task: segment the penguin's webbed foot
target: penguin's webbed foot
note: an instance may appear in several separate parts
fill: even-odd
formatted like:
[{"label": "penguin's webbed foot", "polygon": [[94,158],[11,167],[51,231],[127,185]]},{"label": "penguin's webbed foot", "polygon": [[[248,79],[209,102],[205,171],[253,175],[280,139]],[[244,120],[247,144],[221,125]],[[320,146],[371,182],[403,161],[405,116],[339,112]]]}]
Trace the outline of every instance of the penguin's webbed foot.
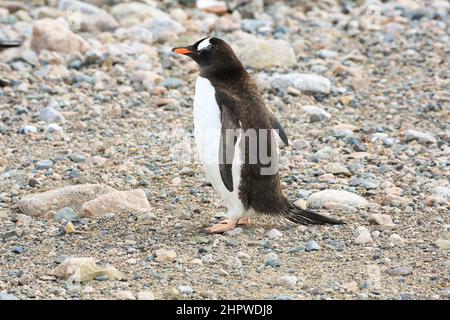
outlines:
[{"label": "penguin's webbed foot", "polygon": [[222,233],[226,231],[234,229],[237,223],[237,221],[232,219],[225,219],[216,224],[215,224],[209,228],[205,229],[210,233]]},{"label": "penguin's webbed foot", "polygon": [[250,218],[248,217],[244,218],[242,218],[236,223],[239,225],[250,225],[251,223]]}]

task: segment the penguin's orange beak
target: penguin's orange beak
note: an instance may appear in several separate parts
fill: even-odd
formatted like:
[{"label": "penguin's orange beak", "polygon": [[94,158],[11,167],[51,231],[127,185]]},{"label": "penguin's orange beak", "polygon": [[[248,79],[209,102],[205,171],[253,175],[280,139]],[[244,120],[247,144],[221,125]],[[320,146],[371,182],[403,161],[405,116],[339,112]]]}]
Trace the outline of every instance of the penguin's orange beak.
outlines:
[{"label": "penguin's orange beak", "polygon": [[178,48],[173,48],[172,51],[173,52],[180,54],[183,54],[184,55],[193,53],[194,52],[190,49],[192,48],[186,47],[176,47]]}]

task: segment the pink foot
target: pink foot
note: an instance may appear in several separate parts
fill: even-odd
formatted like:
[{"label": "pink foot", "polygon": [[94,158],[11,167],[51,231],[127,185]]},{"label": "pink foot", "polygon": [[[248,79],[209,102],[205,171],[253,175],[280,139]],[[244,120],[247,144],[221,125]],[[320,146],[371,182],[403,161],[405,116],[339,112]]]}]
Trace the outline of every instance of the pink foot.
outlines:
[{"label": "pink foot", "polygon": [[226,231],[234,229],[236,225],[236,220],[229,219],[225,219],[216,224],[215,223],[212,227],[205,229],[210,233],[222,233]]},{"label": "pink foot", "polygon": [[240,225],[250,225],[251,223],[250,218],[248,217],[244,218],[243,218],[239,220],[237,224]]}]

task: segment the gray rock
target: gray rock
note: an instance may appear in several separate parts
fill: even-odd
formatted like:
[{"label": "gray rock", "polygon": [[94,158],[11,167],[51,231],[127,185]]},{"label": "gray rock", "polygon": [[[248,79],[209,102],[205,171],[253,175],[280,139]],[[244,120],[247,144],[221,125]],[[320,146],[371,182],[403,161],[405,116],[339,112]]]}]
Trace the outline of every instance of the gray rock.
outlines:
[{"label": "gray rock", "polygon": [[163,81],[158,84],[161,86],[163,86],[170,89],[173,89],[181,87],[183,85],[183,81],[177,78],[170,77],[163,80]]},{"label": "gray rock", "polygon": [[70,207],[66,207],[57,211],[54,216],[53,219],[55,222],[60,222],[64,220],[69,221],[78,221],[80,218],[78,214],[71,208]]},{"label": "gray rock", "polygon": [[145,26],[152,34],[155,41],[164,41],[168,40],[167,36],[171,34],[177,34],[185,32],[185,28],[178,22],[167,16],[168,17],[161,17],[154,20],[150,20],[150,22],[146,23]]},{"label": "gray rock", "polygon": [[308,114],[310,118],[310,122],[316,122],[323,121],[327,120],[331,118],[330,114],[324,110],[318,107],[314,106],[302,106],[302,111]]},{"label": "gray rock", "polygon": [[426,144],[431,144],[436,143],[436,139],[431,133],[418,131],[419,130],[408,130],[404,132],[406,142],[414,141],[418,141],[419,143]]},{"label": "gray rock", "polygon": [[320,246],[316,241],[312,240],[308,242],[307,243],[305,246],[305,251],[309,252],[312,251],[316,251],[320,250],[321,247]]},{"label": "gray rock", "polygon": [[53,165],[53,161],[49,159],[44,159],[46,160],[41,160],[36,163],[36,169],[39,170],[46,170],[52,167]]},{"label": "gray rock", "polygon": [[40,110],[39,116],[41,120],[42,120],[48,123],[58,122],[62,122],[65,121],[65,120],[61,113],[53,108],[51,105]]},{"label": "gray rock", "polygon": [[328,203],[332,202],[333,203],[338,203],[357,208],[358,207],[365,207],[369,204],[367,200],[357,195],[347,191],[327,189],[322,191],[316,192],[310,195],[307,200],[308,202],[308,206],[315,208],[319,208],[322,207]]},{"label": "gray rock", "polygon": [[280,261],[278,257],[275,253],[268,253],[264,258],[264,262],[266,266],[275,267],[279,267],[280,265]]},{"label": "gray rock", "polygon": [[4,292],[0,292],[0,300],[19,300],[15,295],[8,293]]},{"label": "gray rock", "polygon": [[300,91],[307,92],[329,94],[331,90],[331,84],[330,80],[321,76],[315,74],[291,73],[290,74],[278,75],[272,76],[269,80],[271,85],[275,88],[283,92],[287,91],[287,87],[293,87]]},{"label": "gray rock", "polygon": [[147,4],[135,1],[136,2],[132,2],[120,3],[112,7],[111,10],[112,15],[119,21],[127,17],[132,16],[139,18],[146,18],[153,19],[162,18],[166,18],[169,16],[165,13],[157,8]]},{"label": "gray rock", "polygon": [[399,267],[388,270],[388,274],[396,276],[405,276],[411,274],[412,274],[413,271],[412,267],[407,266],[405,267]]},{"label": "gray rock", "polygon": [[352,179],[349,184],[351,186],[359,186],[369,190],[378,188],[380,184],[380,181],[370,178],[356,178],[356,177]]},{"label": "gray rock", "polygon": [[335,51],[324,49],[322,49],[318,51],[317,50],[316,55],[319,57],[323,59],[332,58],[339,56],[337,55],[339,54]]},{"label": "gray rock", "polygon": [[234,270],[238,270],[242,268],[242,263],[240,259],[236,256],[235,257],[231,257],[227,262],[228,267]]},{"label": "gray rock", "polygon": [[243,19],[241,22],[241,26],[242,30],[252,33],[257,34],[268,34],[272,32],[273,24],[274,23],[270,20],[256,19]]},{"label": "gray rock", "polygon": [[86,157],[84,155],[77,153],[71,153],[73,154],[69,154],[68,157],[70,160],[76,163],[81,163],[86,161]]},{"label": "gray rock", "polygon": [[270,239],[274,239],[277,238],[282,237],[282,233],[276,229],[272,229],[266,233],[266,237],[267,235]]},{"label": "gray rock", "polygon": [[435,244],[439,249],[444,250],[450,250],[450,240],[444,239],[440,239],[436,240]]},{"label": "gray rock", "polygon": [[22,247],[18,246],[14,247],[12,247],[14,248],[10,251],[17,254],[21,254],[26,250]]}]

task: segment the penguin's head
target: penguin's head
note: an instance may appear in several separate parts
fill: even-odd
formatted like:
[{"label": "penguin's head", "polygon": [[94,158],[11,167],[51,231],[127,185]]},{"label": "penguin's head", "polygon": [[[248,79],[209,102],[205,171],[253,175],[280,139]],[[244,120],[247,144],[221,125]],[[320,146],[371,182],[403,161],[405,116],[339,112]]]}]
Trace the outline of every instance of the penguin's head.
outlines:
[{"label": "penguin's head", "polygon": [[201,68],[205,68],[213,65],[217,66],[222,65],[222,66],[239,64],[241,65],[239,61],[231,47],[224,41],[218,38],[212,37],[207,37],[198,41],[192,45],[184,47],[177,47],[172,49],[172,52],[185,55],[193,59]]}]

